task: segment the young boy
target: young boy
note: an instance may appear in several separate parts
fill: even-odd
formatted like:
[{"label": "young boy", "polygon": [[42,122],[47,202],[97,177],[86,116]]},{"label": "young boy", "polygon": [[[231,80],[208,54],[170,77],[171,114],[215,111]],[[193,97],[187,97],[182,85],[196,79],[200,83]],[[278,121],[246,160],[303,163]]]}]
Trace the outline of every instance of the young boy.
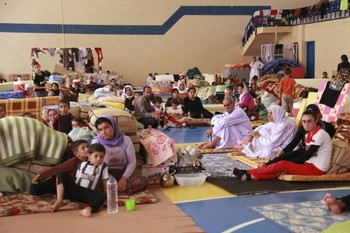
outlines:
[{"label": "young boy", "polygon": [[78,140],[73,142],[70,148],[75,157],[69,159],[63,163],[60,164],[41,173],[36,175],[32,181],[32,184],[30,188],[30,193],[33,195],[41,195],[47,193],[56,193],[56,175],[60,173],[65,172],[69,174],[74,181],[76,172],[80,163],[86,160],[89,156],[88,149],[88,143],[84,140]]},{"label": "young boy", "polygon": [[284,68],[284,77],[281,79],[280,84],[280,97],[281,105],[290,116],[292,114],[294,99],[295,84],[296,84],[295,80],[291,77],[291,70],[289,67],[285,67],[287,68]]},{"label": "young boy", "polygon": [[[98,143],[90,145],[89,152],[90,154],[87,161],[82,162],[77,170],[75,183],[67,173],[61,173],[59,176],[60,181],[57,185],[57,202],[52,206],[52,211],[57,211],[64,204],[63,200],[65,196],[71,201],[78,202],[88,203],[89,206],[80,211],[80,215],[86,217],[90,217],[92,213],[98,211],[106,200],[107,186],[107,182],[109,177],[107,164],[103,162],[105,154],[105,149],[103,145]],[[99,192],[99,188],[102,183],[103,192]]]},{"label": "young boy", "polygon": [[41,67],[39,63],[38,62],[34,62],[32,65],[34,73],[34,77],[33,79],[35,87],[35,92],[37,97],[43,97],[47,95],[46,90],[45,83],[46,85],[46,77],[48,77],[52,74],[48,71],[41,71]]},{"label": "young boy", "polygon": [[68,100],[63,99],[61,100],[60,100],[58,105],[60,112],[61,113],[56,116],[53,126],[54,126],[54,129],[67,134],[72,130],[72,123],[71,125],[72,120],[74,117],[70,112],[69,114],[70,104]]}]

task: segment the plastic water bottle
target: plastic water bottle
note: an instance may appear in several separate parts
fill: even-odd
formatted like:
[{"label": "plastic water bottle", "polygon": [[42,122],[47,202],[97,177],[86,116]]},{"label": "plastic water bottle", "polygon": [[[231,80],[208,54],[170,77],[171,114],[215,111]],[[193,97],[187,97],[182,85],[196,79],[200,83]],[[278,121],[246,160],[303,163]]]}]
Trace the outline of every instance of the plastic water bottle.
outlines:
[{"label": "plastic water bottle", "polygon": [[108,214],[113,214],[118,213],[118,191],[117,182],[113,176],[110,176],[109,180],[107,182],[107,210]]}]

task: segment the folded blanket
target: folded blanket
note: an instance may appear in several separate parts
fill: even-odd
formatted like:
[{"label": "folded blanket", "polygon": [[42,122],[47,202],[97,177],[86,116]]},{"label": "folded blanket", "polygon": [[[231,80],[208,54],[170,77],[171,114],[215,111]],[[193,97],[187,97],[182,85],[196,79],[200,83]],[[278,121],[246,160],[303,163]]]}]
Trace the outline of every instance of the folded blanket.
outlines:
[{"label": "folded blanket", "polygon": [[0,164],[7,166],[14,164],[20,161],[33,158],[42,162],[54,165],[58,164],[61,160],[65,151],[67,145],[68,139],[66,134],[54,130],[48,127],[36,119],[26,117],[11,116],[0,119]]}]

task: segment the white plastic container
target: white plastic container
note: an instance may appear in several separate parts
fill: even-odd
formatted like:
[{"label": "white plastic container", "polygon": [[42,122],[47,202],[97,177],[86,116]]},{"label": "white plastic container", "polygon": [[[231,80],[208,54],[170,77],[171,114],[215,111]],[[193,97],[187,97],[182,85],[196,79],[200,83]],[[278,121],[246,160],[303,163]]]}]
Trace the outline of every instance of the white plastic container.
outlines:
[{"label": "white plastic container", "polygon": [[193,186],[199,186],[203,185],[206,179],[206,175],[202,173],[191,173],[187,174],[175,174],[174,176],[179,186],[188,186],[186,187]]}]

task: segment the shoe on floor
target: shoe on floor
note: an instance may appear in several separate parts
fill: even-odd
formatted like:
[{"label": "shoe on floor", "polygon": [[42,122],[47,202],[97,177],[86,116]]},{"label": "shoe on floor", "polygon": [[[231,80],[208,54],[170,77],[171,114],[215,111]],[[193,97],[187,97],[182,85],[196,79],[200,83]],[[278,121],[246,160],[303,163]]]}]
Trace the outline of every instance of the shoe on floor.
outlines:
[{"label": "shoe on floor", "polygon": [[233,173],[236,177],[242,181],[250,180],[251,178],[250,174],[248,174],[246,170],[242,170],[235,168],[234,167]]}]

